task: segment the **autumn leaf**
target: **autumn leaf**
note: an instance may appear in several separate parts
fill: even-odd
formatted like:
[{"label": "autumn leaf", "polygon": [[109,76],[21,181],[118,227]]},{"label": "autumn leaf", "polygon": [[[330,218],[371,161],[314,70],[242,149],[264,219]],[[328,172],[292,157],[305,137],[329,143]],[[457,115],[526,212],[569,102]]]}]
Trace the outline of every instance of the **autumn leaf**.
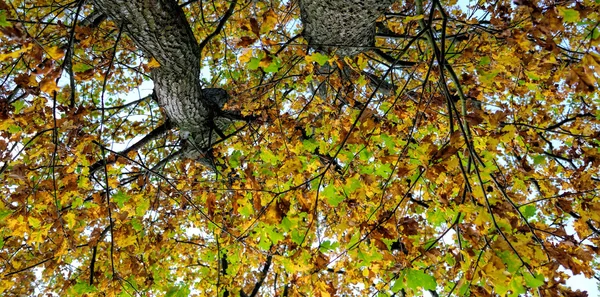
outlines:
[{"label": "autumn leaf", "polygon": [[45,93],[51,95],[55,92],[59,90],[60,90],[56,82],[56,79],[51,76],[47,77],[46,77],[40,81],[39,86],[40,86],[40,90]]},{"label": "autumn leaf", "polygon": [[305,56],[305,60],[310,63],[312,62],[316,62],[320,65],[322,66],[326,64],[329,59],[329,57],[318,52],[308,56]]},{"label": "autumn leaf", "polygon": [[57,47],[49,47],[51,48],[46,48],[45,50],[48,55],[49,56],[54,60],[58,60],[64,57],[64,50],[61,49]]},{"label": "autumn leaf", "polygon": [[263,15],[263,19],[261,27],[261,33],[265,33],[269,32],[273,30],[277,24],[278,21],[277,16],[273,10],[274,9],[270,9],[268,10]]},{"label": "autumn leaf", "polygon": [[[147,66],[150,70],[151,69],[160,67],[160,63],[153,57],[153,59],[152,57],[148,63],[147,62]],[[84,71],[87,70],[86,68]]]},{"label": "autumn leaf", "polygon": [[242,37],[241,37],[239,42],[235,45],[238,47],[247,47],[255,42],[257,39],[245,36],[244,36]]},{"label": "autumn leaf", "polygon": [[559,14],[562,16],[564,21],[569,23],[578,22],[580,19],[580,15],[578,11],[574,9],[568,9],[564,7],[558,7]]},{"label": "autumn leaf", "polygon": [[6,27],[10,26],[10,21],[9,23],[6,19],[6,11],[2,10],[0,10],[0,27]]},{"label": "autumn leaf", "polygon": [[21,46],[19,49],[10,51],[9,53],[5,53],[5,52],[0,53],[0,61],[12,60],[17,58],[28,51],[33,47],[33,44],[28,44],[24,46]]},{"label": "autumn leaf", "polygon": [[250,22],[251,30],[257,37],[260,37],[260,26],[255,18],[250,18]]}]

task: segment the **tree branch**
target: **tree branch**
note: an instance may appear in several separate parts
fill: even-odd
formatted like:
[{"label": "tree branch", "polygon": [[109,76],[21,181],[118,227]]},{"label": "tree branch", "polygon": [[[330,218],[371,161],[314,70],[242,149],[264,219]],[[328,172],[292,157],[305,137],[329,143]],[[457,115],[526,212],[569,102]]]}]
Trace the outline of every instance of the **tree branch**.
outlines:
[{"label": "tree branch", "polygon": [[249,297],[255,297],[258,293],[259,290],[263,283],[270,268],[272,260],[272,255],[269,255],[266,260],[266,262],[261,272],[260,278],[259,279],[256,283]]},{"label": "tree branch", "polygon": [[[127,155],[129,152],[137,150],[151,141],[158,138],[170,130],[173,126],[171,122],[167,120],[167,121],[150,132],[145,136],[141,139],[129,147],[119,153],[119,155]],[[89,169],[89,174],[92,175],[97,171],[104,166],[115,163],[117,159],[116,157],[112,160],[101,160],[91,165]]]},{"label": "tree branch", "polygon": [[237,3],[237,0],[232,0],[228,9],[223,16],[214,31],[210,34],[199,44],[199,48],[200,52],[201,53],[204,48],[208,43],[209,41],[220,33],[228,19],[232,16],[235,7]]}]

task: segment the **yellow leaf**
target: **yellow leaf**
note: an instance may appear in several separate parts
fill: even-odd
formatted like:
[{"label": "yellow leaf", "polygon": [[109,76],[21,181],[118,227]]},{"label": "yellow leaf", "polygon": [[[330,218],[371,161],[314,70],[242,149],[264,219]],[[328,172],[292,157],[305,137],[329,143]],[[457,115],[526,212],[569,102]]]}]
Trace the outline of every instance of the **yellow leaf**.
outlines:
[{"label": "yellow leaf", "polygon": [[269,9],[263,16],[263,22],[261,25],[260,33],[265,33],[270,31],[274,29],[277,23],[277,17],[275,13],[272,9]]},{"label": "yellow leaf", "polygon": [[44,241],[45,236],[44,232],[40,231],[33,231],[27,242],[30,244],[39,243],[43,243]]},{"label": "yellow leaf", "polygon": [[58,91],[60,89],[57,85],[55,79],[48,77],[49,78],[44,78],[40,83],[40,90],[50,95],[52,95],[54,91]]},{"label": "yellow leaf", "polygon": [[137,239],[135,235],[132,235],[125,238],[118,238],[116,241],[116,242],[119,246],[120,247],[126,247],[135,244]]},{"label": "yellow leaf", "polygon": [[243,52],[241,56],[239,58],[240,63],[242,63],[244,64],[249,62],[252,57],[253,52],[252,49],[246,48]]},{"label": "yellow leaf", "polygon": [[15,283],[7,278],[0,282],[0,294],[8,289],[13,289],[13,287]]},{"label": "yellow leaf", "polygon": [[147,65],[149,69],[157,68],[161,66],[159,62],[153,57],[152,57],[148,63]]},{"label": "yellow leaf", "polygon": [[[585,56],[584,57],[582,61],[583,65],[584,65],[588,66],[589,69],[595,71],[597,75],[600,75],[600,63],[597,63],[593,56],[589,54]],[[594,67],[589,67],[592,66]]]},{"label": "yellow leaf", "polygon": [[116,178],[112,177],[114,178],[109,178],[108,183],[109,187],[114,189],[119,187],[120,183],[119,182]]},{"label": "yellow leaf", "polygon": [[28,217],[28,221],[31,226],[36,229],[40,227],[41,223],[42,222],[38,219],[34,217]]},{"label": "yellow leaf", "polygon": [[67,224],[69,228],[73,228],[75,225],[77,221],[76,220],[76,215],[72,212],[71,212],[67,214],[63,216],[63,217],[67,223]]},{"label": "yellow leaf", "polygon": [[51,47],[46,49],[46,52],[52,59],[57,60],[58,60],[64,57],[64,51],[58,47],[54,46],[56,47]]},{"label": "yellow leaf", "polygon": [[28,225],[23,222],[23,218],[24,217],[20,216],[18,218],[9,220],[7,222],[7,230],[13,231],[10,234],[17,237],[22,237],[27,231],[27,226]]},{"label": "yellow leaf", "polygon": [[424,18],[424,15],[417,15],[415,16],[409,16],[404,19],[404,22],[408,22],[418,20],[420,20]]},{"label": "yellow leaf", "polygon": [[27,46],[20,48],[22,49],[15,50],[11,52],[7,53],[0,53],[0,61],[6,61],[6,60],[18,58],[20,55],[28,51],[32,48],[32,44],[28,44]]}]

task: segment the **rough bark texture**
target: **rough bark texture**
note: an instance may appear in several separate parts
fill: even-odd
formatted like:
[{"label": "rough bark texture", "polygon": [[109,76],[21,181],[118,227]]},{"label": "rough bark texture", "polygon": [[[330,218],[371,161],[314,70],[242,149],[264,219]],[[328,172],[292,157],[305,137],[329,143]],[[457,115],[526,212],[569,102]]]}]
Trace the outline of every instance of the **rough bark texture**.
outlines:
[{"label": "rough bark texture", "polygon": [[301,17],[304,25],[304,36],[308,41],[310,46],[319,50],[330,52],[334,52],[340,56],[351,56],[367,50],[374,45],[375,27],[375,21],[395,0],[300,0]]},{"label": "rough bark texture", "polygon": [[[184,13],[175,0],[93,0],[98,9],[123,26],[126,33],[145,54],[156,59],[161,66],[152,71],[157,98],[170,120],[188,135],[188,143],[191,150],[186,156],[196,156],[211,145],[231,122],[221,111],[229,97],[223,89],[202,89],[200,83],[200,49]],[[358,0],[346,1],[300,0],[302,17],[305,27],[304,35],[312,46],[321,50],[334,51],[341,56],[357,54],[373,45],[376,19],[394,0]]]},{"label": "rough bark texture", "polygon": [[188,131],[193,142],[191,147],[200,148],[207,148],[210,142],[217,138],[218,133],[214,129],[225,121],[216,119],[229,96],[223,89],[208,89],[202,90],[200,82],[200,49],[186,18],[183,11],[174,0],[94,0],[95,4],[113,20],[118,23],[124,25],[124,30],[137,46],[144,51],[146,55],[153,57],[159,62],[160,66],[152,71],[152,75],[158,100],[169,118],[173,122],[183,131]]}]

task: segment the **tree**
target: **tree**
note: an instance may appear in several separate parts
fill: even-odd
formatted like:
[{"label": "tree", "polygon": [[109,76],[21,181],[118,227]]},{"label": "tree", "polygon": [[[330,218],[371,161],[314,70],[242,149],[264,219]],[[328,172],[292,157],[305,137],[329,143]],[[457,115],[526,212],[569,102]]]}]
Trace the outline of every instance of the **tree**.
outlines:
[{"label": "tree", "polygon": [[[587,296],[564,285],[569,273],[598,278],[600,231],[600,99],[597,90],[600,73],[600,4],[596,1],[501,1],[461,6],[454,1],[235,1],[116,0],[32,1],[0,2],[0,157],[3,182],[0,207],[0,292],[7,297],[33,294],[139,296],[409,296],[422,294],[469,296]],[[155,92],[137,100],[126,100],[123,95],[151,79]]]}]

